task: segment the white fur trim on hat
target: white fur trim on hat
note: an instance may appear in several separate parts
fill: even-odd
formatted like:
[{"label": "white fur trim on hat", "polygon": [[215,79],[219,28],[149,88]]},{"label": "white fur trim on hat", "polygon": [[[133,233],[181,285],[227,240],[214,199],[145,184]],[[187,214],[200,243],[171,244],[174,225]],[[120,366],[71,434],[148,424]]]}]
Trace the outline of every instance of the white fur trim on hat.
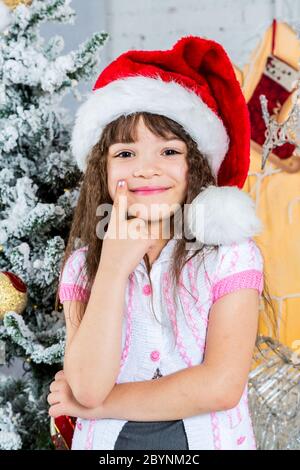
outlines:
[{"label": "white fur trim on hat", "polygon": [[7,5],[1,0],[0,1],[0,32],[3,32],[9,25],[11,21],[11,11]]},{"label": "white fur trim on hat", "polygon": [[187,211],[187,222],[192,235],[200,242],[209,245],[228,245],[234,242],[241,242],[261,232],[262,228],[262,223],[256,214],[254,202],[252,198],[242,190],[235,186],[221,186],[221,187],[210,185],[198,194],[192,202]]},{"label": "white fur trim on hat", "polygon": [[200,150],[206,158],[215,177],[227,152],[229,145],[229,138],[222,120],[207,106],[197,94],[174,81],[168,82],[163,81],[159,76],[152,78],[139,75],[118,79],[90,93],[87,100],[78,108],[71,141],[71,149],[80,170],[85,171],[87,157],[91,149],[99,140],[105,126],[112,121],[121,116],[143,111],[163,115],[172,119],[181,124],[184,128],[196,142]]}]

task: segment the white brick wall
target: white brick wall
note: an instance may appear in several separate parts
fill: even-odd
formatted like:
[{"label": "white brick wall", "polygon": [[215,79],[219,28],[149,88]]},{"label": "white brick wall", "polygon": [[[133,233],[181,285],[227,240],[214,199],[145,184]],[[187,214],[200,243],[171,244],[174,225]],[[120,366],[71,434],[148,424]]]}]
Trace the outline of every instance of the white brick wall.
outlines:
[{"label": "white brick wall", "polygon": [[169,49],[181,36],[189,34],[203,36],[216,40],[222,44],[233,61],[240,66],[244,64],[265,30],[270,24],[274,16],[285,21],[300,19],[300,0],[142,0],[106,0],[104,3],[105,7],[106,29],[112,38],[106,44],[105,57],[102,64],[103,68],[110,61],[126,50],[133,49]]}]

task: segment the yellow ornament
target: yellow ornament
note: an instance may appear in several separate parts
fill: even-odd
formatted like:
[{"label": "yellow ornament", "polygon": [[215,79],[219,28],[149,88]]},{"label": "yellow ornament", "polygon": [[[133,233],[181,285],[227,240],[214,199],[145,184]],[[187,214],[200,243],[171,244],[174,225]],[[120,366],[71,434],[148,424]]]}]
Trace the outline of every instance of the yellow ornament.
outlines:
[{"label": "yellow ornament", "polygon": [[13,311],[19,314],[23,312],[27,304],[28,298],[27,291],[27,287],[19,277],[12,273],[3,271],[4,272],[0,272],[0,319],[2,320],[5,314],[9,311]]},{"label": "yellow ornament", "polygon": [[32,2],[32,0],[3,0],[3,1],[8,7],[12,9],[16,8],[19,4],[30,5]]}]

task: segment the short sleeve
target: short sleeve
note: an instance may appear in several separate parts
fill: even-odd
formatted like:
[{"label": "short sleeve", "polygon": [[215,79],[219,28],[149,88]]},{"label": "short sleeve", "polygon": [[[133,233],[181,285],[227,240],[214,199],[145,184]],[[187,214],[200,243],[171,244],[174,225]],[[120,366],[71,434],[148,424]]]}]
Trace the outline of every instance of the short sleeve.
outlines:
[{"label": "short sleeve", "polygon": [[84,302],[88,302],[90,291],[87,287],[87,276],[85,263],[87,247],[83,247],[74,251],[67,260],[60,275],[59,282],[59,294],[60,302],[62,303],[67,300],[78,300]]},{"label": "short sleeve", "polygon": [[212,298],[214,302],[223,296],[227,294],[243,288],[250,288],[257,289],[260,295],[262,294],[264,282],[263,277],[263,269],[264,267],[263,258],[260,250],[251,237],[244,242],[220,246],[218,254],[216,269],[212,290]]}]

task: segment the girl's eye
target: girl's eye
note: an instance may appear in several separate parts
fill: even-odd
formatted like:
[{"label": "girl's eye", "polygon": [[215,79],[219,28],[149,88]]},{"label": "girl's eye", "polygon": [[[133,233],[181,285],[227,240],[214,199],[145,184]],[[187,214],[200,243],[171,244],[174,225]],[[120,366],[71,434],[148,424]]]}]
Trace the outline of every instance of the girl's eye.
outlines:
[{"label": "girl's eye", "polygon": [[[127,151],[122,151],[124,152],[120,152],[120,153],[115,156],[118,157],[124,154],[131,154],[131,152]],[[127,158],[126,156],[125,158]]]},{"label": "girl's eye", "polygon": [[[124,158],[128,158],[126,157],[122,157],[122,155],[127,154],[132,154],[132,152],[127,151],[123,151],[116,155],[116,157]],[[168,149],[164,151],[167,152],[173,152],[173,153],[168,155],[168,156],[176,154],[177,154],[181,153],[176,151],[173,149]]]},{"label": "girl's eye", "polygon": [[173,149],[168,149],[164,152],[175,152],[172,154],[178,154],[181,152],[178,152]]}]

